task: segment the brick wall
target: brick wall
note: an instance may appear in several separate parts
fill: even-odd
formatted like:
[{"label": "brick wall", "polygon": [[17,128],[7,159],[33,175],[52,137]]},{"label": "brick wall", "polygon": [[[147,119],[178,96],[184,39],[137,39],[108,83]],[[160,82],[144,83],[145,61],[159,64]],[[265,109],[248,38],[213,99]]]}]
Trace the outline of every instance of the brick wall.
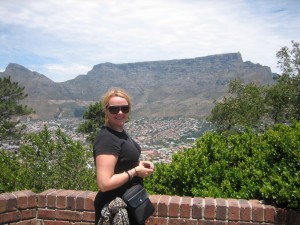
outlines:
[{"label": "brick wall", "polygon": [[[293,210],[281,208],[276,208],[272,206],[262,204],[256,200],[230,199],[212,198],[188,197],[157,195],[152,195],[150,198],[156,209],[154,215],[147,221],[147,225],[175,225],[179,224],[196,225],[300,225],[300,210]],[[20,191],[9,193],[4,193],[0,195],[0,224],[19,225],[70,225],[68,224],[92,225],[94,221],[94,210],[93,203],[96,193],[89,191],[59,190],[51,189],[39,194],[34,193],[29,190]]]}]

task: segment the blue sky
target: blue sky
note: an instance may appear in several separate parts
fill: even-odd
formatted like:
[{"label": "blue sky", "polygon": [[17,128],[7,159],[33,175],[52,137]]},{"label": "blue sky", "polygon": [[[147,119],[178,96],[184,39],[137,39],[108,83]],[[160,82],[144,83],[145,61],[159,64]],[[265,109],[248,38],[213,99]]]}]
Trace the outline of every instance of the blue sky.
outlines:
[{"label": "blue sky", "polygon": [[132,0],[42,0],[0,0],[0,71],[4,71],[8,63],[17,63],[45,75],[55,82],[60,82],[72,79],[81,74],[85,74],[92,69],[94,65],[107,62],[116,63],[125,63],[149,61],[191,58],[217,54],[240,52],[244,61],[249,61],[270,67],[273,72],[281,73],[277,65],[276,52],[283,46],[291,47],[291,40],[300,41],[300,0],[267,0],[263,1],[253,0]]}]

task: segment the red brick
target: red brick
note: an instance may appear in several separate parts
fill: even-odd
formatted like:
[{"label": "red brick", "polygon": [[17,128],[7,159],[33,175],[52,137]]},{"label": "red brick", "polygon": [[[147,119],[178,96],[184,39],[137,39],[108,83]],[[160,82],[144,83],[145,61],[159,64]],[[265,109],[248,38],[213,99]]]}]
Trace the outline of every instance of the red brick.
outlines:
[{"label": "red brick", "polygon": [[0,224],[4,224],[9,222],[13,222],[20,221],[21,219],[21,215],[19,211],[12,211],[14,212],[10,212],[3,214],[1,214],[0,219]]},{"label": "red brick", "polygon": [[231,221],[227,224],[230,225],[241,225],[241,223],[239,222],[233,221]]},{"label": "red brick", "polygon": [[3,194],[1,194],[0,197],[0,213],[2,213],[6,211],[7,201]]},{"label": "red brick", "polygon": [[228,199],[228,218],[231,222],[231,220],[236,221],[238,221],[240,218],[240,212],[239,203],[237,199]]},{"label": "red brick", "polygon": [[59,221],[55,220],[57,221],[44,221],[44,225],[71,225],[72,223],[68,221]]},{"label": "red brick", "polygon": [[197,220],[187,219],[175,218],[171,218],[170,217],[169,222],[168,224],[173,225],[183,225],[181,224],[188,225],[198,225],[198,224]]},{"label": "red brick", "polygon": [[180,217],[183,218],[190,218],[191,216],[191,202],[192,198],[190,197],[182,197],[182,200],[180,206]]},{"label": "red brick", "polygon": [[37,218],[36,217],[36,209],[29,209],[25,210],[22,210],[20,211],[22,220],[27,219]]},{"label": "red brick", "polygon": [[60,194],[58,193],[62,191],[60,190],[56,190],[47,194],[47,204],[48,208],[57,208],[57,194]]},{"label": "red brick", "polygon": [[228,222],[224,221],[215,221],[215,224],[218,225],[228,225]]},{"label": "red brick", "polygon": [[84,209],[84,202],[85,198],[88,194],[90,192],[82,191],[77,191],[76,202],[76,210],[81,211],[85,210]]},{"label": "red brick", "polygon": [[170,196],[162,195],[160,198],[158,206],[158,216],[165,217],[169,216],[168,215],[168,208],[169,204]]},{"label": "red brick", "polygon": [[203,225],[216,225],[216,221],[209,220],[205,220],[203,223]]},{"label": "red brick", "polygon": [[81,212],[65,210],[56,210],[55,217],[55,218],[59,220],[76,221],[81,221],[82,215],[82,213]]},{"label": "red brick", "polygon": [[97,193],[95,192],[90,192],[88,196],[86,197],[85,202],[85,210],[89,211],[93,211],[95,210],[94,205],[94,200],[96,196]]},{"label": "red brick", "polygon": [[250,200],[249,202],[252,206],[252,220],[256,222],[264,222],[264,209],[262,204],[257,200]]},{"label": "red brick", "polygon": [[37,195],[33,192],[29,190],[24,190],[23,193],[27,195],[27,200],[28,208],[35,208],[37,205]]},{"label": "red brick", "polygon": [[205,205],[204,218],[207,219],[214,219],[215,217],[215,199],[211,198],[205,198]]},{"label": "red brick", "polygon": [[201,219],[203,218],[204,208],[204,200],[203,198],[195,197],[193,201],[192,210],[192,218],[197,219]]},{"label": "red brick", "polygon": [[40,207],[44,207],[42,208],[46,207],[46,196],[45,195],[41,195],[39,194],[37,198],[37,206]]},{"label": "red brick", "polygon": [[26,194],[25,194],[21,191],[17,191],[12,193],[15,197],[16,195],[17,203],[17,207],[20,209],[24,209],[28,208],[28,199]]},{"label": "red brick", "polygon": [[76,208],[76,191],[72,191],[74,192],[69,193],[67,197],[67,204],[66,209],[73,210],[77,209]]},{"label": "red brick", "polygon": [[272,223],[276,222],[275,217],[276,219],[276,211],[274,207],[269,205],[264,205],[264,221],[267,222],[272,222]]},{"label": "red brick", "polygon": [[4,213],[0,214],[0,224],[4,224],[9,222],[10,221],[7,215],[9,213]]},{"label": "red brick", "polygon": [[44,220],[43,223],[44,221],[43,225],[55,225],[55,221],[52,221]]},{"label": "red brick", "polygon": [[36,219],[32,219],[31,221],[31,225],[40,225],[44,224],[42,220]]},{"label": "red brick", "polygon": [[94,225],[95,223],[96,222],[91,223],[87,222],[76,222],[71,224],[76,225]]},{"label": "red brick", "polygon": [[69,192],[68,190],[64,190],[58,193],[57,194],[57,202],[56,207],[59,209],[66,209],[67,205],[67,195]]},{"label": "red brick", "polygon": [[147,220],[146,225],[169,225],[168,220],[165,218],[151,217]]},{"label": "red brick", "polygon": [[243,221],[250,221],[252,220],[252,216],[251,209],[250,205],[248,201],[244,199],[239,199],[240,209],[240,220]]},{"label": "red brick", "polygon": [[37,213],[38,218],[41,219],[54,219],[55,217],[55,210],[43,209],[39,209]]},{"label": "red brick", "polygon": [[204,220],[198,220],[198,225],[203,225],[204,224]]},{"label": "red brick", "polygon": [[151,195],[150,197],[150,201],[151,201],[155,209],[155,213],[154,211],[153,216],[157,216],[158,214],[158,203],[161,196],[159,195]]},{"label": "red brick", "polygon": [[17,201],[16,196],[15,196],[11,193],[3,193],[2,195],[6,200],[6,211],[15,211],[17,208]]},{"label": "red brick", "polygon": [[95,213],[93,212],[86,212],[86,211],[82,213],[82,219],[83,221],[87,221],[94,222],[95,220]]},{"label": "red brick", "polygon": [[37,195],[37,206],[40,207],[46,207],[47,205],[47,195],[50,193],[55,191],[55,189],[50,189],[48,190],[47,190]]},{"label": "red brick", "polygon": [[12,223],[9,225],[38,225],[38,221],[37,221],[33,219],[29,220],[20,221],[16,223]]},{"label": "red brick", "polygon": [[225,199],[217,198],[216,201],[216,219],[219,220],[226,220],[227,218],[227,204]]},{"label": "red brick", "polygon": [[169,216],[172,217],[178,217],[179,215],[179,207],[181,199],[181,197],[177,196],[172,196],[170,201],[169,208]]}]

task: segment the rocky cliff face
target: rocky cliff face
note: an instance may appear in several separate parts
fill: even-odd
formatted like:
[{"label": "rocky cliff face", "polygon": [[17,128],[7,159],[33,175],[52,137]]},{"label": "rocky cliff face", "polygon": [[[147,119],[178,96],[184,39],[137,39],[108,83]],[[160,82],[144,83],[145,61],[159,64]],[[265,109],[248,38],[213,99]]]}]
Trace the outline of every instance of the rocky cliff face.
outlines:
[{"label": "rocky cliff face", "polygon": [[82,111],[91,103],[100,100],[102,95],[109,89],[113,87],[119,87],[123,88],[129,92],[133,99],[134,108],[132,117],[136,118],[143,117],[173,117],[177,116],[201,118],[205,118],[210,112],[213,106],[213,99],[220,99],[226,94],[228,82],[232,79],[239,78],[245,82],[257,82],[263,84],[273,83],[273,75],[269,67],[263,66],[249,62],[243,62],[242,57],[240,53],[232,53],[228,54],[216,55],[191,59],[186,59],[118,64],[106,63],[95,65],[92,70],[85,75],[81,75],[71,80],[60,83],[56,83],[50,80],[43,75],[29,70],[17,64],[9,64],[4,72],[0,73],[0,77],[11,75],[12,80],[18,81],[21,86],[25,86],[25,91],[30,95],[25,102],[37,111],[35,118],[47,119],[58,115],[67,117],[74,116],[74,112]]}]

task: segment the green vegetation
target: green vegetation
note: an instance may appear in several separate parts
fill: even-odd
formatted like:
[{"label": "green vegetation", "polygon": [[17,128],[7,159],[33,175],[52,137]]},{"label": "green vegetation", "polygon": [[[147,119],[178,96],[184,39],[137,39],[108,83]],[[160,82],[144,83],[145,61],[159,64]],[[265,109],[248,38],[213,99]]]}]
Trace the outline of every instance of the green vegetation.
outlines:
[{"label": "green vegetation", "polygon": [[151,177],[146,180],[146,187],[151,193],[155,193],[171,195],[234,198],[257,199],[263,199],[271,203],[275,203],[281,206],[296,207],[300,207],[300,153],[299,149],[300,143],[300,122],[294,122],[291,126],[278,124],[272,129],[268,129],[265,133],[261,134],[248,130],[242,133],[231,134],[207,132],[203,137],[197,139],[194,146],[184,151],[174,154],[170,164],[160,164],[156,166],[156,171]]},{"label": "green vegetation", "polygon": [[5,149],[0,150],[1,160],[0,166],[1,176],[0,190],[6,192],[18,190],[30,189],[35,192],[41,192],[45,190],[54,188],[59,189],[86,190],[97,190],[96,183],[96,179],[94,169],[91,165],[94,161],[89,161],[92,157],[91,153],[85,150],[79,142],[74,142],[59,129],[55,133],[51,133],[45,126],[41,132],[27,135],[23,138],[19,153],[17,154],[4,150]]},{"label": "green vegetation", "polygon": [[283,70],[283,74],[277,78],[277,82],[273,85],[269,86],[261,86],[255,83],[244,84],[239,80],[233,80],[229,83],[228,96],[225,96],[222,101],[216,102],[211,114],[208,118],[208,120],[214,123],[220,131],[245,130],[242,128],[249,127],[258,130],[265,130],[266,127],[271,126],[277,123],[290,123],[294,119],[299,121],[300,117],[300,52],[299,43],[292,41],[292,50],[284,46],[277,54],[279,67]]},{"label": "green vegetation", "polygon": [[19,140],[20,137],[24,128],[23,126],[18,126],[19,122],[16,117],[19,116],[28,115],[34,111],[19,103],[28,96],[24,92],[24,87],[20,87],[17,82],[12,82],[9,76],[4,78],[0,78],[0,137],[1,135],[0,143],[0,147],[4,142],[8,142],[12,143]]},{"label": "green vegetation", "polygon": [[208,120],[214,123],[221,131],[235,129],[233,128],[248,127],[256,127],[260,122],[262,118],[266,111],[266,107],[264,103],[264,88],[252,83],[247,84],[243,84],[240,80],[236,79],[229,82],[229,96],[225,96],[222,102],[218,102],[213,109],[211,114]]},{"label": "green vegetation", "polygon": [[77,131],[80,133],[88,134],[87,140],[89,143],[93,143],[100,128],[104,123],[105,118],[105,114],[103,110],[102,103],[100,102],[96,102],[95,104],[91,104],[88,108],[87,110],[83,115],[84,120],[85,118],[85,122],[80,125]]}]

